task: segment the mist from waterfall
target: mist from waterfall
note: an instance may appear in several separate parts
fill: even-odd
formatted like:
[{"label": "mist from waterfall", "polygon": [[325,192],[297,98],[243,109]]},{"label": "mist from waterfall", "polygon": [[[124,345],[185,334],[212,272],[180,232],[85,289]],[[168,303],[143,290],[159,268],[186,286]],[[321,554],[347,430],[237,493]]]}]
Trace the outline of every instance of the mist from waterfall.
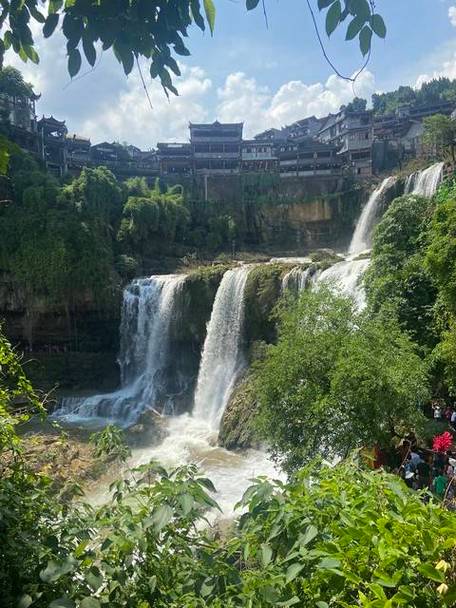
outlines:
[{"label": "mist from waterfall", "polygon": [[247,279],[251,266],[242,266],[225,272],[216,295],[204,345],[202,353],[194,404],[193,417],[206,421],[212,429],[218,429],[224,411],[239,374],[244,365],[244,359],[242,351],[242,338],[244,315],[244,293]]},{"label": "mist from waterfall", "polygon": [[404,194],[415,194],[430,198],[434,195],[443,178],[444,162],[439,162],[422,171],[416,172],[408,176],[405,185]]},{"label": "mist from waterfall", "polygon": [[111,393],[92,396],[84,399],[76,398],[63,399],[60,409],[56,412],[56,416],[71,421],[80,421],[86,419],[97,418],[107,421],[113,421],[122,426],[127,426],[135,422],[142,413],[149,408],[158,407],[158,402],[165,410],[172,397],[169,393],[168,378],[168,367],[170,363],[170,327],[172,319],[176,316],[180,293],[185,281],[185,275],[166,275],[134,280],[124,291],[122,312],[119,363],[121,370],[121,389]]},{"label": "mist from waterfall", "polygon": [[393,177],[389,177],[384,179],[380,186],[373,191],[369,198],[367,203],[364,207],[356,225],[349,249],[349,254],[356,255],[368,250],[371,246],[371,239],[373,227],[378,216],[378,207],[384,200],[385,193],[396,184],[397,178]]}]

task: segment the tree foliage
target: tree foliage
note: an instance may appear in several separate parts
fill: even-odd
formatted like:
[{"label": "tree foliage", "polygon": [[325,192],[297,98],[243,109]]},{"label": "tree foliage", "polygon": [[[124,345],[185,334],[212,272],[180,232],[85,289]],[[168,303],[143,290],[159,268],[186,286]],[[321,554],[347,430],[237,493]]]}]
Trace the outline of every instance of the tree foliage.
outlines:
[{"label": "tree foliage", "polygon": [[423,123],[424,127],[423,140],[423,144],[429,148],[432,155],[437,158],[441,158],[447,153],[449,153],[453,162],[456,161],[455,153],[456,139],[456,120],[451,117],[440,114],[435,115],[424,118]]},{"label": "tree foliage", "polygon": [[[94,66],[100,51],[111,50],[127,74],[131,72],[137,60],[142,57],[149,61],[151,78],[158,77],[166,93],[178,93],[172,82],[172,75],[180,76],[180,69],[176,60],[181,56],[187,56],[191,53],[184,42],[193,23],[203,31],[208,25],[212,34],[215,26],[216,8],[214,0],[173,0],[168,2],[136,0],[125,2],[121,0],[50,0],[44,8],[38,0],[27,0],[20,2],[13,0],[4,0],[0,17],[0,63],[6,50],[11,48],[25,61],[40,62],[34,42],[31,26],[34,21],[39,23],[46,38],[51,36],[60,25],[67,42],[68,72],[72,78],[81,70],[83,55],[90,66]],[[327,19],[327,31],[331,34],[347,17],[351,19],[347,32],[348,41],[358,35],[363,54],[368,53],[373,32],[383,39],[387,33],[382,17],[371,9],[372,5],[366,0],[344,0],[343,8],[341,0],[317,0],[320,10],[329,7]],[[246,0],[246,10],[256,9],[260,0]]]},{"label": "tree foliage", "polygon": [[297,303],[280,311],[278,343],[270,347],[267,357],[257,367],[257,389],[260,405],[261,429],[270,444],[274,456],[289,470],[296,469],[319,453],[328,457],[345,454],[350,450],[360,446],[378,444],[388,447],[395,436],[402,436],[406,429],[419,428],[421,420],[420,406],[428,396],[427,368],[418,355],[414,344],[400,328],[393,314],[371,318],[365,314],[357,312],[353,301],[341,295],[336,295],[328,288],[323,287],[316,291],[304,292]]},{"label": "tree foliage", "polygon": [[406,106],[413,108],[428,105],[436,104],[447,101],[456,101],[456,81],[450,79],[445,77],[441,77],[422,84],[421,87],[416,89],[409,86],[401,86],[394,91],[383,93],[379,93],[373,94],[372,99],[373,110],[375,114],[391,114],[401,107]]},{"label": "tree foliage", "polygon": [[433,204],[428,199],[413,195],[406,195],[393,201],[377,226],[374,235],[371,263],[366,273],[364,281],[370,308],[373,313],[378,313],[384,305],[394,306],[400,323],[420,345],[434,346],[437,338],[433,321],[435,303],[437,295],[431,273],[424,265],[427,244],[425,232],[432,216]]}]

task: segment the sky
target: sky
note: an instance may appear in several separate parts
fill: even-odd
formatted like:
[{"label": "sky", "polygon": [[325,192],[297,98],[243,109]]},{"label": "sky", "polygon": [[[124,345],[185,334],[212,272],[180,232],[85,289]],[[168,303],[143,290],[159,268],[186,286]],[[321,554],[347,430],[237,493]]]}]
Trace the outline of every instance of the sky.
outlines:
[{"label": "sky", "polygon": [[[160,141],[188,141],[188,122],[244,122],[244,137],[250,137],[269,127],[281,127],[310,115],[322,116],[335,111],[355,95],[370,98],[372,93],[391,90],[402,84],[417,86],[434,77],[445,76],[456,79],[456,0],[377,0],[377,9],[384,18],[388,29],[385,41],[374,37],[371,61],[354,86],[336,76],[324,58],[318,44],[305,0],[265,0],[268,19],[267,27],[262,10],[246,12],[244,0],[215,0],[217,10],[215,35],[192,28],[187,43],[192,55],[180,62],[182,77],[174,79],[180,96],[167,99],[158,81],[146,80],[152,104],[151,109],[136,69],[128,77],[110,52],[103,53],[94,70],[85,63],[79,76],[72,81],[66,70],[66,51],[63,36],[59,33],[44,41],[38,30],[35,38],[41,64],[24,63],[9,50],[4,63],[17,67],[42,96],[37,105],[37,116],[51,115],[66,122],[69,132],[89,137],[93,144],[103,141],[127,142],[148,151]],[[329,39],[323,34],[328,53],[341,73],[351,75],[358,71],[362,59],[357,42],[346,42],[342,30]],[[318,15],[321,31],[324,32],[324,18]],[[318,0],[310,0],[315,7]]]}]

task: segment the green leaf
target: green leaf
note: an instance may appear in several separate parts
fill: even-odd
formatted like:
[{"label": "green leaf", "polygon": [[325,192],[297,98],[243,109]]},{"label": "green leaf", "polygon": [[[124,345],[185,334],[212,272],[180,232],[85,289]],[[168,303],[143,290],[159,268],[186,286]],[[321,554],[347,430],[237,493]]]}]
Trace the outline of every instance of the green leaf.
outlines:
[{"label": "green leaf", "polygon": [[214,31],[216,11],[215,6],[213,0],[204,0],[204,7],[207,20],[210,28],[211,33],[212,35]]},{"label": "green leaf", "polygon": [[372,29],[377,36],[381,38],[386,38],[386,26],[382,17],[378,14],[373,14],[371,17],[370,22]]},{"label": "green leaf", "polygon": [[263,543],[261,546],[261,555],[262,563],[265,567],[271,562],[272,556],[272,549],[269,544]]},{"label": "green leaf", "polygon": [[330,569],[337,568],[340,566],[340,562],[338,559],[334,558],[325,558],[321,560],[317,566],[320,569]]},{"label": "green leaf", "polygon": [[317,601],[316,606],[318,608],[329,608],[329,605],[324,601]]},{"label": "green leaf", "polygon": [[179,501],[181,505],[184,516],[188,515],[188,514],[191,510],[194,504],[194,500],[192,495],[188,493],[186,493],[181,496],[180,495]]},{"label": "green leaf", "polygon": [[299,543],[301,547],[305,547],[306,546],[316,537],[318,533],[318,529],[313,525],[310,525],[302,537],[300,537]]},{"label": "green leaf", "polygon": [[191,13],[194,20],[197,25],[200,29],[204,31],[205,29],[205,23],[200,11],[200,4],[199,0],[190,0]]},{"label": "green leaf", "polygon": [[43,34],[45,38],[47,38],[51,36],[55,30],[58,24],[59,20],[59,15],[54,13],[55,14],[50,14],[47,18],[43,27]]},{"label": "green leaf", "polygon": [[332,5],[328,11],[326,17],[326,32],[329,37],[335,30],[340,21],[341,13],[342,12],[340,0],[336,0]]},{"label": "green leaf", "polygon": [[355,17],[350,23],[347,29],[345,40],[351,40],[355,38],[358,34],[363,26],[365,22],[357,17]]},{"label": "green leaf", "polygon": [[364,56],[369,52],[371,47],[372,31],[369,26],[365,25],[362,29],[360,33],[359,38],[360,48],[363,55]]},{"label": "green leaf", "polygon": [[43,582],[48,583],[53,583],[55,582],[64,575],[69,573],[73,571],[75,566],[75,562],[69,558],[61,562],[57,562],[53,560],[49,561],[45,569],[40,572],[40,577]]},{"label": "green leaf", "polygon": [[320,11],[325,8],[332,4],[332,3],[336,1],[337,0],[318,0],[318,7]]},{"label": "green leaf", "polygon": [[83,44],[83,48],[85,56],[89,64],[93,67],[96,62],[96,50],[93,42],[87,35],[83,35],[83,39],[82,40]]},{"label": "green leaf", "polygon": [[79,604],[79,608],[100,608],[101,604],[98,600],[92,597],[85,597]]},{"label": "green leaf", "polygon": [[285,608],[301,603],[301,601],[298,596],[294,596],[288,600],[280,602],[275,603],[275,605],[281,607]]},{"label": "green leaf", "polygon": [[432,564],[428,563],[420,564],[417,568],[419,572],[427,578],[437,582],[445,582],[445,577],[442,571],[436,569]]},{"label": "green leaf", "polygon": [[68,59],[68,71],[71,77],[73,77],[79,72],[82,62],[81,55],[78,49],[73,49],[69,52]]},{"label": "green leaf", "polygon": [[361,19],[364,23],[370,18],[371,12],[370,6],[368,0],[351,0],[350,7],[351,12]]},{"label": "green leaf", "polygon": [[75,602],[70,599],[66,597],[62,597],[53,601],[49,604],[49,608],[75,608]]},{"label": "green leaf", "polygon": [[248,11],[255,9],[259,3],[259,0],[246,0],[246,7]]},{"label": "green leaf", "polygon": [[39,58],[38,54],[34,48],[32,47],[34,46],[27,45],[23,45],[24,50],[27,56],[33,63],[38,64],[39,62]]},{"label": "green leaf", "polygon": [[286,582],[288,583],[294,580],[298,575],[304,567],[304,564],[295,563],[290,565],[287,569],[286,574]]},{"label": "green leaf", "polygon": [[168,504],[163,504],[154,512],[152,517],[154,524],[155,530],[158,532],[170,522],[173,516],[173,510]]}]

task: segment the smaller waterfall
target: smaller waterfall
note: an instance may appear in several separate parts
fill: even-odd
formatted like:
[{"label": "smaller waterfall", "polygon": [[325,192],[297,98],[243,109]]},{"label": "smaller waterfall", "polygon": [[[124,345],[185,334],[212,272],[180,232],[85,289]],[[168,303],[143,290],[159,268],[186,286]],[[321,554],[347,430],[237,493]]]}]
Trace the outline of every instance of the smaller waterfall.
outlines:
[{"label": "smaller waterfall", "polygon": [[56,411],[55,416],[72,420],[79,420],[99,418],[126,426],[135,422],[146,409],[153,407],[166,409],[174,388],[177,394],[182,388],[171,387],[168,369],[170,365],[170,323],[177,313],[178,295],[185,281],[185,275],[166,275],[134,280],[125,290],[124,294],[120,332],[121,342],[119,361],[121,369],[121,389],[112,393],[92,396],[84,399],[70,398],[63,400],[60,409]]},{"label": "smaller waterfall", "polygon": [[282,292],[285,292],[287,290],[292,290],[296,292],[300,292],[306,288],[311,280],[312,271],[311,267],[305,268],[300,267],[296,267],[291,270],[283,277],[282,282]]},{"label": "smaller waterfall", "polygon": [[364,290],[361,284],[361,279],[369,264],[369,259],[362,260],[346,260],[338,263],[325,270],[320,276],[318,280],[318,284],[324,283],[328,283],[332,285],[343,293],[353,297],[359,309],[363,309],[366,305],[365,294]]},{"label": "smaller waterfall", "polygon": [[203,349],[198,378],[193,411],[193,417],[200,420],[204,420],[211,428],[218,429],[224,411],[239,374],[244,364],[241,347],[244,316],[244,294],[246,282],[251,266],[243,266],[226,272],[223,277],[216,295]]},{"label": "smaller waterfall", "polygon": [[384,200],[384,195],[397,181],[395,177],[388,177],[383,181],[381,185],[372,192],[367,203],[363,209],[355,229],[349,249],[350,255],[357,255],[370,248],[371,244],[371,236],[373,227],[377,216],[379,204]]},{"label": "smaller waterfall", "polygon": [[443,177],[444,162],[439,162],[422,171],[416,172],[409,175],[406,181],[404,192],[406,194],[416,194],[422,196],[431,198],[435,193]]}]

